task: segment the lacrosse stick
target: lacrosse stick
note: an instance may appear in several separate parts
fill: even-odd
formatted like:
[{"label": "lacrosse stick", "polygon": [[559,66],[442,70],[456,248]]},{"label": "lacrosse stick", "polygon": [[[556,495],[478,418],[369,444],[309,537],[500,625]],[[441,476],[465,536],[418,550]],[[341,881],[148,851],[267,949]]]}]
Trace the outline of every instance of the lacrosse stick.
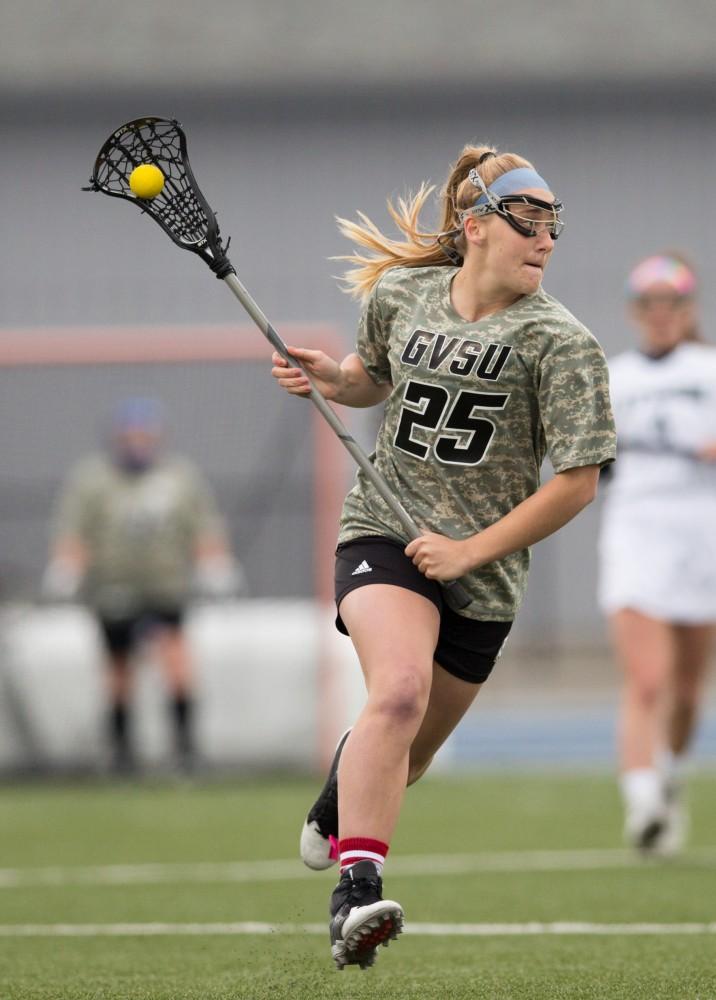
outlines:
[{"label": "lacrosse stick", "polygon": [[[226,252],[230,241],[223,246],[216,217],[201,192],[189,164],[185,134],[178,121],[157,117],[144,117],[124,124],[111,134],[98,153],[88,189],[130,201],[153,218],[177,246],[199,255],[219,279],[224,280],[254,322],[276,351],[292,366],[305,370],[299,361],[290,355],[284,342],[238,278]],[[393,494],[383,478],[314,385],[309,375],[311,390],[308,396],[403,527],[411,540],[423,534]],[[130,178],[135,169],[143,165],[152,165],[162,172],[164,183],[153,197],[137,197],[130,186]],[[449,604],[456,610],[466,607],[471,599],[459,581],[442,583]]]}]

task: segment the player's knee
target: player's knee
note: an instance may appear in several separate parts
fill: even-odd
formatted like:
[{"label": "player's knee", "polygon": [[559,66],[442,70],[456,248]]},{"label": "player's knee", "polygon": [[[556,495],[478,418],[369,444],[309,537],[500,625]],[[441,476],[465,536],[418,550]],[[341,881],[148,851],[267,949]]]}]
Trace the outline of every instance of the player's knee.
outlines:
[{"label": "player's knee", "polygon": [[392,678],[390,686],[384,688],[372,699],[374,712],[378,713],[388,720],[391,725],[406,726],[419,723],[425,712],[429,695],[429,686],[417,671],[404,670]]},{"label": "player's knee", "polygon": [[643,677],[637,680],[632,686],[631,696],[633,700],[637,702],[641,707],[649,709],[653,708],[660,704],[664,697],[664,685],[659,678]]}]

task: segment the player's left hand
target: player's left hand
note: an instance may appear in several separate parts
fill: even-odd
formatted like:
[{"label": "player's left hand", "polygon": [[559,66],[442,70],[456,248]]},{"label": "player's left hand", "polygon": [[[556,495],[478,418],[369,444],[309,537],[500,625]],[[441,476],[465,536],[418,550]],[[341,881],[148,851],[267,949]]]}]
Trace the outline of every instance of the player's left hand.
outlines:
[{"label": "player's left hand", "polygon": [[429,579],[448,581],[457,579],[465,573],[470,567],[466,557],[464,541],[455,540],[436,533],[427,533],[407,544],[404,551],[418,569]]}]

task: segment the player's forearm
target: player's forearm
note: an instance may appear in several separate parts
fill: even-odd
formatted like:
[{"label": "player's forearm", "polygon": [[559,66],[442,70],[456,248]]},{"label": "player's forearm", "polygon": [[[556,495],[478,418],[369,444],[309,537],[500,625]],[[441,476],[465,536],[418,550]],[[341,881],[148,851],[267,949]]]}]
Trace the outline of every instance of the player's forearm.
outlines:
[{"label": "player's forearm", "polygon": [[466,541],[471,567],[475,568],[500,559],[534,544],[554,533],[570,521],[593,500],[596,494],[599,470],[597,466],[588,466],[568,470],[556,476],[497,522]]},{"label": "player's forearm", "polygon": [[335,390],[331,397],[334,402],[357,408],[374,406],[383,401],[389,396],[392,389],[390,383],[377,384],[368,373],[358,355],[354,353],[347,356],[340,364],[340,374],[336,384]]}]

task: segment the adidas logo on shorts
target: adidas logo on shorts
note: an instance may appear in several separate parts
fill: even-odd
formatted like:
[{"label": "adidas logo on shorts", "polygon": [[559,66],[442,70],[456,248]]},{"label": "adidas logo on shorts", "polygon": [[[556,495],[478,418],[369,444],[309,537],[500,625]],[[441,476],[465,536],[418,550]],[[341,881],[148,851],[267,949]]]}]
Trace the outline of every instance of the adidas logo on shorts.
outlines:
[{"label": "adidas logo on shorts", "polygon": [[363,560],[353,572],[351,575],[358,575],[370,572],[372,572],[372,567],[368,564],[366,560]]}]

